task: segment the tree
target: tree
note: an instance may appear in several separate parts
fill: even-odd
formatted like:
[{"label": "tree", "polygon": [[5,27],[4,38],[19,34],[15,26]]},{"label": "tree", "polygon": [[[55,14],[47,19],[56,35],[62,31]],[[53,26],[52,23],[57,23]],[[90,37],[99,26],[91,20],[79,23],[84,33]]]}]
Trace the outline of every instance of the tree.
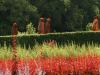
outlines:
[{"label": "tree", "polygon": [[66,18],[66,25],[67,27],[70,31],[79,30],[77,31],[81,30],[85,30],[87,24],[92,21],[93,17],[94,16],[98,14],[99,13],[99,9],[98,2],[100,0],[82,0],[84,1],[80,0],[70,0],[70,6],[68,10],[66,12],[66,16],[65,14]]},{"label": "tree", "polygon": [[[13,21],[16,20],[19,26],[18,26],[20,31],[25,31],[27,23],[30,21],[28,20],[37,19],[38,17],[38,12],[36,7],[31,4],[26,0],[0,0],[0,20],[1,22],[0,29],[4,29],[2,30],[0,30],[0,34],[10,34],[11,32],[10,31],[12,24]],[[35,20],[31,21],[35,23],[37,21]],[[5,29],[6,31],[7,32],[4,31]]]},{"label": "tree", "polygon": [[74,7],[70,6],[72,7],[68,10],[67,11],[65,17],[66,15],[66,21],[65,22],[67,29],[67,31],[77,31],[82,30],[82,23],[84,15],[83,11],[80,9],[79,9],[77,5],[73,6]]},{"label": "tree", "polygon": [[57,31],[55,32],[72,31],[76,31],[85,30],[88,23],[92,22],[94,16],[99,16],[100,18],[100,0],[0,0],[0,35],[3,34],[10,34],[11,27],[12,25],[12,21],[15,20],[16,20],[19,26],[19,31],[24,32],[26,31],[26,25],[29,24],[30,20],[34,25],[36,29],[38,26],[39,17],[44,17],[44,18],[46,22],[46,18],[49,17],[51,18],[51,28],[52,32]]},{"label": "tree", "polygon": [[66,30],[63,28],[66,28],[64,22],[63,23],[64,19],[65,10],[64,6],[65,8],[64,3],[64,2],[60,0],[37,0],[33,1],[33,4],[37,7],[39,12],[41,16],[45,16],[43,17],[45,18],[49,17],[47,16],[51,17],[51,23],[52,21],[51,26],[52,31],[56,30],[57,31],[61,31],[59,32],[64,31]]}]

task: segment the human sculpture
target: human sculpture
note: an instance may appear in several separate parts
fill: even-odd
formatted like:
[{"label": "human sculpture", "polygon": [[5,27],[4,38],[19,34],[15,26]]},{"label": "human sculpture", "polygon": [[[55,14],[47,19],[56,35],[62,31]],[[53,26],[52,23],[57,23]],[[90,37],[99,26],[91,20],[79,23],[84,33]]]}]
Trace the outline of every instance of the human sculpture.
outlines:
[{"label": "human sculpture", "polygon": [[45,30],[46,33],[50,33],[50,25],[51,19],[48,17],[46,21]]},{"label": "human sculpture", "polygon": [[40,34],[44,34],[45,33],[44,28],[44,19],[45,18],[41,17],[39,22],[38,29],[38,33]]},{"label": "human sculpture", "polygon": [[98,17],[99,16],[95,16],[92,24],[94,25],[92,27],[93,31],[98,31],[99,29]]}]

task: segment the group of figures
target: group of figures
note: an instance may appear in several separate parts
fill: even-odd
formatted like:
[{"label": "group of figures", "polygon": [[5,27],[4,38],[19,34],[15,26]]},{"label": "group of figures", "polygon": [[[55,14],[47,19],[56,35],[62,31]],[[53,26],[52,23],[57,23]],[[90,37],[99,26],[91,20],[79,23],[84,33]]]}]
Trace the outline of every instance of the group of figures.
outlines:
[{"label": "group of figures", "polygon": [[[39,21],[38,27],[38,31],[36,31],[40,34],[50,33],[51,29],[50,28],[51,24],[50,26],[51,23],[51,20],[49,16],[46,20],[46,24],[43,17],[41,17]],[[18,31],[18,27],[16,21],[14,21],[13,24],[12,29],[12,33],[13,35],[17,35]]]},{"label": "group of figures", "polygon": [[[18,32],[18,27],[16,21],[13,22],[12,31],[12,41],[13,55],[13,59],[14,63],[13,66],[13,70],[12,75],[16,75],[17,73],[17,57],[16,53],[17,55],[16,43],[17,39],[16,41],[17,37],[16,36]],[[38,27],[38,33],[40,34],[49,33],[50,31],[50,23],[51,19],[49,18],[47,18],[46,23],[45,25],[44,21],[44,18],[43,17],[41,18],[40,19]]]},{"label": "group of figures", "polygon": [[[38,28],[38,33],[41,34],[50,33],[51,31],[51,20],[49,16],[46,20],[46,23],[43,17],[41,17],[39,21]],[[99,29],[99,27],[98,16],[94,16],[93,22],[88,24],[86,28],[88,29],[86,30],[98,31]],[[15,21],[13,24],[13,29],[14,27],[12,34],[16,35],[17,33],[17,25]]]},{"label": "group of figures", "polygon": [[99,31],[99,20],[98,16],[94,16],[93,21],[92,23],[88,23],[87,28],[86,26],[87,29],[86,30]]},{"label": "group of figures", "polygon": [[41,34],[50,33],[51,29],[50,31],[50,27],[51,19],[48,17],[46,20],[46,24],[43,17],[41,17],[39,21],[38,29],[38,33]]}]

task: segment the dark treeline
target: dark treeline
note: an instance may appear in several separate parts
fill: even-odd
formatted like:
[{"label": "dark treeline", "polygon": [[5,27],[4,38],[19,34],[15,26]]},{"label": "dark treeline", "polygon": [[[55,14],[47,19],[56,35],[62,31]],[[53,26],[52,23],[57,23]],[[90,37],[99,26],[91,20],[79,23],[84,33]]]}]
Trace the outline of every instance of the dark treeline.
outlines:
[{"label": "dark treeline", "polygon": [[45,21],[47,17],[51,17],[51,26],[52,32],[57,32],[74,31],[81,31],[85,30],[86,26],[89,22],[92,22],[94,16],[100,16],[100,12],[99,14],[100,8],[100,0],[0,0],[0,35],[10,35],[11,33],[11,29],[13,21],[17,21],[18,26],[18,30],[21,32],[25,32],[26,30],[26,25],[30,22],[32,22],[37,29],[38,25],[38,22],[40,17],[44,17]]}]

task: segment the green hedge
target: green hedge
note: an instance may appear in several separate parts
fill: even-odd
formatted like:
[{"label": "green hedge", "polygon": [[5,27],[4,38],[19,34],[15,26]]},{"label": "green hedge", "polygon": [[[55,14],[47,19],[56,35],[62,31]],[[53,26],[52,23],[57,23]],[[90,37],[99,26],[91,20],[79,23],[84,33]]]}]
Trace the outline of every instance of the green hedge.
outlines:
[{"label": "green hedge", "polygon": [[[37,43],[41,43],[40,44],[44,41],[50,40],[54,40],[57,41],[58,44],[62,44],[69,43],[73,41],[73,42],[78,44],[82,44],[86,43],[84,44],[89,43],[99,43],[100,45],[100,32],[88,32],[85,31],[81,32],[72,32],[58,33],[43,34],[39,35],[40,34],[34,35],[29,34],[31,35],[23,35],[17,36],[17,44],[20,44],[22,46],[26,45],[26,47],[31,46],[32,46]],[[0,44],[3,46],[6,41],[7,46],[11,45],[11,36],[0,36]]]}]

